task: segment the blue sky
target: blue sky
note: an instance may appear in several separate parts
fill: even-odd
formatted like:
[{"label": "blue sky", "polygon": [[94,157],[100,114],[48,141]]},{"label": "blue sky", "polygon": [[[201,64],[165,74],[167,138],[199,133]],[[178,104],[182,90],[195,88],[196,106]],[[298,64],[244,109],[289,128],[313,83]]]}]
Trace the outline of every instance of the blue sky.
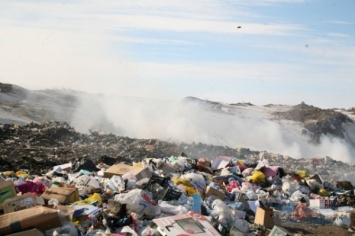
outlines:
[{"label": "blue sky", "polygon": [[303,102],[324,108],[340,107],[347,108],[355,106],[355,16],[355,0],[232,0],[168,1],[78,0],[74,1],[4,0],[0,2],[0,81],[17,84],[30,89],[65,88],[96,93],[169,99],[177,99],[189,96],[230,103],[245,102],[261,105],[272,103],[294,105]]}]

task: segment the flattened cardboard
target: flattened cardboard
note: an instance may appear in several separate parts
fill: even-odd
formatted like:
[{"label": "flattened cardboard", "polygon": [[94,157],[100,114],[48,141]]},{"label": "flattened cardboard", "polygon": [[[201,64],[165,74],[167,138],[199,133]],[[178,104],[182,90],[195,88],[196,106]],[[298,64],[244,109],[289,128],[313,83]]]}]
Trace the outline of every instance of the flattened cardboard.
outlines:
[{"label": "flattened cardboard", "polygon": [[224,200],[225,196],[226,195],[222,192],[210,186],[207,186],[205,193],[205,197],[211,196],[211,195],[215,196],[220,199],[223,200]]},{"label": "flattened cardboard", "polygon": [[12,198],[16,196],[16,193],[14,185],[12,181],[1,181],[0,179],[0,204],[4,202],[7,199]]},{"label": "flattened cardboard", "polygon": [[134,168],[133,166],[127,165],[123,163],[118,163],[120,164],[113,165],[107,169],[104,173],[104,177],[106,178],[110,178],[114,175],[122,176],[123,175],[128,172]]},{"label": "flattened cardboard", "polygon": [[12,234],[8,235],[9,236],[45,236],[44,233],[37,229],[30,229],[32,230],[28,230]]},{"label": "flattened cardboard", "polygon": [[273,228],[275,224],[274,221],[274,216],[273,209],[269,208],[264,208],[258,207],[256,211],[255,217],[254,224],[261,225],[267,228]]},{"label": "flattened cardboard", "polygon": [[31,193],[27,193],[21,196],[20,196],[5,200],[4,204],[3,202],[4,213],[8,213],[17,211],[30,208],[35,206],[37,205],[36,196],[35,196]]},{"label": "flattened cardboard", "polygon": [[10,213],[2,215],[0,215],[0,235],[5,235],[20,232],[32,228],[36,228],[43,232],[50,229],[62,226],[60,218],[57,210],[41,206],[36,206],[32,208]]},{"label": "flattened cardboard", "polygon": [[190,236],[188,235],[203,236],[218,236],[220,235],[217,231],[207,220],[203,215],[199,215],[199,217],[194,217],[193,213],[188,214],[183,214],[153,219],[153,222],[157,224],[158,228],[157,228],[160,233],[164,236],[170,236],[183,235]]},{"label": "flattened cardboard", "polygon": [[53,198],[57,199],[60,204],[68,204],[73,203],[80,200],[79,195],[78,189],[77,188],[59,187],[52,187],[48,189],[40,196],[45,200],[48,201]]}]

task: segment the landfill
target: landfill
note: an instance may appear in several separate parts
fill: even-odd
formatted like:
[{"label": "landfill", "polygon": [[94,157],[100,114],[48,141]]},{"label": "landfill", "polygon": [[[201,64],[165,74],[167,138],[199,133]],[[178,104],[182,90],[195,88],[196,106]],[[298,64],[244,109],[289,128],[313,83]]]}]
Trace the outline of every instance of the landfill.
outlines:
[{"label": "landfill", "polygon": [[295,229],[299,225],[307,224],[312,228],[320,225],[336,227],[338,235],[355,232],[355,196],[352,182],[354,166],[326,157],[317,157],[309,159],[296,159],[278,154],[251,150],[244,148],[232,148],[198,144],[177,144],[156,140],[133,139],[93,131],[89,134],[78,133],[65,122],[49,122],[41,124],[33,123],[21,126],[10,124],[0,125],[0,235],[68,235],[72,236],[117,235],[143,235],[147,236],[174,235],[308,235],[305,231]]}]

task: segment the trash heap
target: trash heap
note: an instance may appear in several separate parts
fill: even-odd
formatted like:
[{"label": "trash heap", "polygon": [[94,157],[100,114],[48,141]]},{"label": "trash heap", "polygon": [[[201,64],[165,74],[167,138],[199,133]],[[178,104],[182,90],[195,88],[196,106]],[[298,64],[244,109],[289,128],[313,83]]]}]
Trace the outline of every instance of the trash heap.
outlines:
[{"label": "trash heap", "polygon": [[348,181],[327,182],[317,173],[310,173],[302,169],[288,172],[283,167],[269,164],[267,153],[261,152],[256,163],[230,156],[219,155],[212,159],[188,157],[183,151],[180,155],[162,158],[146,158],[138,162],[129,163],[121,162],[115,164],[111,158],[96,163],[89,158],[80,158],[73,163],[70,162],[55,166],[49,171],[40,175],[31,174],[31,170],[25,169],[1,172],[0,187],[0,200],[2,213],[0,217],[0,235],[66,235],[77,236],[86,235],[90,236],[97,235],[216,235],[286,235],[290,233],[281,225],[284,221],[330,223],[350,230],[355,221],[355,214],[352,207],[355,201],[353,185]]}]

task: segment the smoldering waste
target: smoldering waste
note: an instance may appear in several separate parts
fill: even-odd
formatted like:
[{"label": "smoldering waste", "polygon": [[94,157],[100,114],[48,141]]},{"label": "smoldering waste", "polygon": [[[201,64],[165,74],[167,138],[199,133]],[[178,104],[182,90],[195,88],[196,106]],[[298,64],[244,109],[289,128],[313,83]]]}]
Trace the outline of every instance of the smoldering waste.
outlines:
[{"label": "smoldering waste", "polygon": [[[277,225],[277,230],[283,230],[282,226],[290,232],[296,233],[294,223],[300,221],[307,224],[336,225],[338,231],[343,228],[351,227],[350,218],[348,223],[338,216],[337,212],[349,212],[355,205],[355,199],[351,182],[353,178],[354,166],[333,159],[329,157],[296,159],[276,153],[261,152],[239,147],[234,148],[201,144],[172,143],[154,139],[135,139],[96,132],[88,134],[78,133],[65,122],[50,122],[41,124],[33,123],[22,126],[7,124],[0,125],[0,170],[3,178],[11,176],[16,179],[15,172],[20,171],[33,180],[39,176],[52,177],[65,176],[68,184],[77,184],[80,195],[72,201],[80,202],[99,194],[99,202],[110,205],[110,210],[104,209],[103,212],[111,211],[111,217],[108,213],[99,215],[107,221],[105,226],[91,224],[84,226],[76,222],[73,227],[89,235],[90,230],[104,230],[108,228],[113,232],[122,226],[129,226],[135,219],[146,223],[133,230],[147,233],[149,228],[159,235],[151,224],[152,216],[158,217],[188,212],[193,194],[197,193],[204,197],[201,214],[211,218],[211,224],[222,235],[239,235],[236,233],[258,233],[263,236],[272,229],[262,222],[255,224],[257,211],[252,208],[273,209],[280,222],[271,223]],[[74,181],[68,183],[68,174],[72,180],[83,176],[90,181],[103,166],[108,167],[118,163],[128,166],[137,165],[152,165],[148,176],[120,179],[110,176],[111,181],[123,181],[122,189],[115,189],[115,201],[112,201],[112,188],[107,192],[109,184],[99,186],[90,194]],[[180,193],[176,199],[165,199],[164,205],[160,202],[159,209],[152,207],[151,216],[137,214],[123,194],[145,194],[141,191],[155,190],[138,185],[140,178],[152,181],[152,176],[157,176],[155,180],[166,188]],[[53,167],[71,162],[71,172],[53,172]],[[132,219],[126,216],[128,211],[136,215]],[[38,195],[46,191],[45,188],[36,190]],[[119,210],[112,206],[116,200]],[[188,184],[201,181],[197,178],[203,178],[200,184]],[[16,191],[21,193],[21,188],[17,186]],[[322,206],[317,205],[320,201],[326,204]],[[164,162],[169,168],[163,168]],[[149,196],[154,200],[159,200],[153,196]],[[218,192],[211,193],[211,188]],[[174,206],[174,200],[179,202]],[[221,160],[220,165],[215,164]],[[159,182],[159,177],[164,182]]]}]

